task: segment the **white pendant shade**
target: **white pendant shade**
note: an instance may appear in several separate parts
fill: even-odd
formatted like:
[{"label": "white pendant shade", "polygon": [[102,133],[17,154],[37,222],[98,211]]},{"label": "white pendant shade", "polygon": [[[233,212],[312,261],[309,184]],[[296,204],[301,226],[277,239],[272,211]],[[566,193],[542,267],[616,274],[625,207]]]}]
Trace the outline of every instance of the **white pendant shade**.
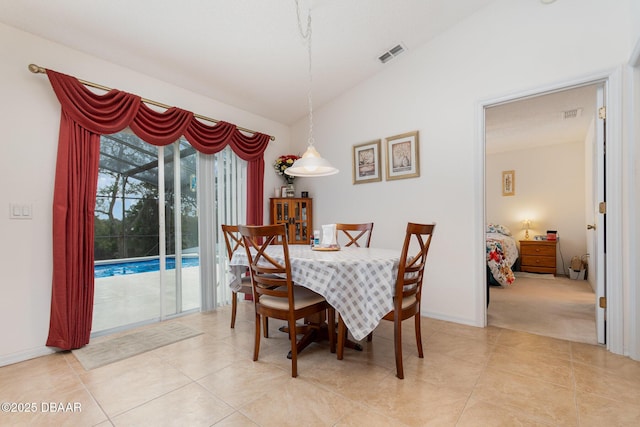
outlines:
[{"label": "white pendant shade", "polygon": [[309,83],[308,97],[309,117],[309,135],[308,142],[309,144],[307,149],[300,159],[296,160],[291,166],[284,171],[284,173],[291,176],[310,177],[314,177],[327,176],[336,174],[340,171],[333,167],[326,159],[322,158],[313,145],[313,116],[312,89],[311,40],[312,29],[311,20],[311,9],[309,12],[307,19],[306,33],[303,29],[300,17],[299,0],[295,0],[296,4],[296,9],[298,29],[302,38],[307,43]]},{"label": "white pendant shade", "polygon": [[291,167],[287,168],[284,173],[293,176],[310,177],[327,176],[336,174],[340,171],[333,167],[326,159],[322,158],[313,145],[310,145],[300,159],[296,160]]}]

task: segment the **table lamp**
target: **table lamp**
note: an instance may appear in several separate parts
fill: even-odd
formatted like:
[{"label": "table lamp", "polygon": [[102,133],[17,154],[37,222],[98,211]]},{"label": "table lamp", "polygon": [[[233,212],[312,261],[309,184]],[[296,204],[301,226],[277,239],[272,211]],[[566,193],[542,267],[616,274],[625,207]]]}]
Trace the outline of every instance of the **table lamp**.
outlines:
[{"label": "table lamp", "polygon": [[522,221],[522,229],[526,230],[525,233],[525,240],[529,240],[529,230],[531,227],[531,221],[527,219],[526,219]]}]

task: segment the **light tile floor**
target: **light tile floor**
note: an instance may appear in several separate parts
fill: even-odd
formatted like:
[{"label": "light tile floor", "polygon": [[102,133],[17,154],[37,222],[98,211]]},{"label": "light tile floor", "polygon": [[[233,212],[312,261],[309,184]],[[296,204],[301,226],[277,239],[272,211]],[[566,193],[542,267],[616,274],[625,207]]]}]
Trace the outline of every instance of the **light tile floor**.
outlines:
[{"label": "light tile floor", "polygon": [[396,379],[391,324],[385,321],[375,332],[373,342],[363,342],[364,351],[345,350],[345,359],[339,362],[329,351],[327,343],[314,344],[300,354],[298,378],[291,378],[287,336],[276,330],[281,323],[271,320],[271,337],[262,342],[259,362],[252,361],[254,323],[251,302],[241,302],[235,330],[229,329],[230,309],[226,307],[213,313],[194,314],[173,320],[203,331],[202,335],[87,372],[71,353],[59,353],[0,368],[0,402],[15,402],[14,409],[32,408],[30,413],[0,412],[0,425],[148,426],[423,426],[428,425],[451,426],[640,426],[640,363],[608,352],[601,347],[572,342],[493,327],[482,329],[426,318],[422,319],[425,359],[417,358],[411,320],[403,324],[405,380]]}]

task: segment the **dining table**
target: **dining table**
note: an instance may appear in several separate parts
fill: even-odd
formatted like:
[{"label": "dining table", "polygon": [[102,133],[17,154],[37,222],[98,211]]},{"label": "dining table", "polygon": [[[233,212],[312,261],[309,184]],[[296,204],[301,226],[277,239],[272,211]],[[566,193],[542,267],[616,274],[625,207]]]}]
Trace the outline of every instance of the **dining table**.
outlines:
[{"label": "dining table", "polygon": [[[377,327],[384,316],[393,309],[394,288],[401,254],[399,250],[379,248],[343,247],[338,250],[334,248],[311,247],[307,245],[288,245],[289,258],[291,267],[292,280],[296,284],[310,289],[324,297],[331,306],[339,313],[348,329],[355,340],[361,340],[366,337]],[[249,264],[245,248],[240,248],[234,252],[230,261],[231,279],[229,286],[235,290],[239,287],[241,274],[246,271]],[[268,255],[280,261],[284,259],[282,245],[272,245],[265,250]]]}]

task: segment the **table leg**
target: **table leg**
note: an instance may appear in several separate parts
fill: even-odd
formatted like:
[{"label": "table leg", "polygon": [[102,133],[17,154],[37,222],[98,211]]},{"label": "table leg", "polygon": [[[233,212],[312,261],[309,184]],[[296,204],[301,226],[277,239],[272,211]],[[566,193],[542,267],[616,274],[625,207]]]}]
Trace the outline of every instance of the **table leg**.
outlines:
[{"label": "table leg", "polygon": [[[299,353],[304,350],[307,346],[313,342],[318,342],[329,339],[328,326],[324,315],[320,315],[304,319],[305,324],[296,326],[296,335],[303,335],[301,339],[297,341],[297,352]],[[349,348],[358,351],[363,351],[363,346],[357,342],[348,339],[347,331],[345,326],[345,334],[343,338],[344,342],[343,347]],[[278,329],[284,333],[289,333],[289,330],[288,326],[283,326]],[[291,354],[290,350],[286,358],[291,359]],[[332,353],[336,351],[333,348]],[[333,328],[337,328],[335,324]],[[339,335],[335,335],[339,338],[340,339]],[[337,332],[339,334],[339,327]]]},{"label": "table leg", "polygon": [[353,349],[357,351],[362,351],[363,349],[362,345],[352,340],[348,339],[348,330],[344,322],[340,316],[338,316],[337,341],[338,339],[337,352],[337,359],[342,361],[343,357],[343,351],[345,347]]},{"label": "table leg", "polygon": [[345,341],[345,345],[343,345],[347,348],[353,349],[357,351],[361,351],[363,350],[363,346],[362,345],[347,338]]},{"label": "table leg", "polygon": [[[313,342],[319,342],[328,338],[328,327],[326,323],[306,323],[303,325],[298,325],[296,328],[296,335],[303,335],[301,339],[296,341],[297,351],[298,354],[304,350],[307,346]],[[282,326],[279,330],[285,333],[289,333],[289,328],[286,326]],[[288,360],[292,358],[290,350],[287,355]]]}]

